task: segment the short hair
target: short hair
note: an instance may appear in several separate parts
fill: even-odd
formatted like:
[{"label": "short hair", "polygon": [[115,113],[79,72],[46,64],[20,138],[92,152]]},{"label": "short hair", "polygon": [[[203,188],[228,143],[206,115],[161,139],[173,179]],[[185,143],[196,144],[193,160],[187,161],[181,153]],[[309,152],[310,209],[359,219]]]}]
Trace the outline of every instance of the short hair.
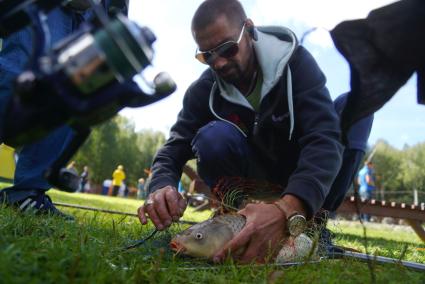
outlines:
[{"label": "short hair", "polygon": [[238,0],[205,0],[198,8],[195,13],[192,19],[192,30],[201,30],[205,28],[209,25],[215,22],[217,18],[223,15],[227,17],[227,18],[232,24],[237,25],[242,24],[247,18],[245,11],[241,4]]}]

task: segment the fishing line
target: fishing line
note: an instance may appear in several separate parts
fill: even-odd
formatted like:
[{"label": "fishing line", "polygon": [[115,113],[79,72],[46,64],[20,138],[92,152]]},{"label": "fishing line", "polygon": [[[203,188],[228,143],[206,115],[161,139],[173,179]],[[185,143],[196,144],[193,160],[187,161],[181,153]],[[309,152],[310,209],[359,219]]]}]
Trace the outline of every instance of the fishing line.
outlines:
[{"label": "fishing line", "polygon": [[[124,215],[132,217],[138,217],[138,214],[136,213],[123,212],[119,211],[106,209],[90,207],[81,205],[74,204],[70,204],[58,202],[57,202],[52,203],[56,206],[66,207],[71,208],[86,210],[90,211],[106,213],[111,214]],[[198,222],[183,220],[179,220],[178,223],[183,224],[193,225],[198,223]]]},{"label": "fishing line", "polygon": [[126,251],[137,247],[142,245],[147,241],[153,237],[155,236],[155,235],[158,231],[159,230],[155,229],[146,237],[136,241],[132,244],[125,247],[120,250],[122,251]]}]

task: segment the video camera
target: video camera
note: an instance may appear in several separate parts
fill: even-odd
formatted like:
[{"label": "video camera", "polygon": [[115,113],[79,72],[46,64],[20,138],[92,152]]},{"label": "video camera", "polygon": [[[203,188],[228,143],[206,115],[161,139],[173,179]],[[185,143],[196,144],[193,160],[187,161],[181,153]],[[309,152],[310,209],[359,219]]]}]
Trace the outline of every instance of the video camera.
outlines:
[{"label": "video camera", "polygon": [[[152,83],[148,82],[149,91],[144,91],[132,80],[133,76],[143,71],[152,61],[154,54],[152,44],[156,39],[154,34],[146,27],[140,27],[115,9],[109,9],[110,15],[104,10],[99,1],[93,0],[76,1],[64,0],[0,0],[0,38],[6,37],[30,25],[33,33],[33,50],[28,69],[18,75],[15,81],[12,97],[6,108],[6,116],[0,124],[0,140],[11,146],[19,146],[42,137],[61,125],[68,124],[75,130],[75,136],[64,152],[47,172],[46,176],[51,184],[63,190],[72,191],[78,189],[79,177],[64,168],[66,164],[88,137],[91,126],[110,118],[124,107],[139,107],[153,103],[171,94],[177,88],[174,82],[167,73],[159,73]],[[84,9],[90,7],[94,15],[93,21],[82,24],[81,28],[50,49],[49,30],[46,21],[46,14],[55,7],[71,4]],[[122,0],[114,2],[127,2]]]}]

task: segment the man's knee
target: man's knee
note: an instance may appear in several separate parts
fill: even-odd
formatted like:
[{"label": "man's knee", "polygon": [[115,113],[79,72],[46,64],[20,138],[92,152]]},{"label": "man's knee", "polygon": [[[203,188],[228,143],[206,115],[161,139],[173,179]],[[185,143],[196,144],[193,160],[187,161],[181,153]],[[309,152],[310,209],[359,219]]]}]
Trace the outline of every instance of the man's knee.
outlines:
[{"label": "man's knee", "polygon": [[221,121],[212,121],[200,129],[192,142],[192,148],[196,156],[204,160],[214,160],[218,157],[225,157],[229,155],[243,155],[244,144],[246,144],[246,139],[237,128],[229,123]]}]

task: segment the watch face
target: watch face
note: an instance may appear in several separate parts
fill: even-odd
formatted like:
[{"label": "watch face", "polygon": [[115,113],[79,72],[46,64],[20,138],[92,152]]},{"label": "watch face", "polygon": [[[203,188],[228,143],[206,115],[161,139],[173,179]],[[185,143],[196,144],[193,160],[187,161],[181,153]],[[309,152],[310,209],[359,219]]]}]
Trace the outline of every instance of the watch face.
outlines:
[{"label": "watch face", "polygon": [[297,214],[289,218],[288,223],[288,229],[291,236],[297,236],[304,232],[306,228],[307,222],[306,223],[306,218],[302,215]]}]

